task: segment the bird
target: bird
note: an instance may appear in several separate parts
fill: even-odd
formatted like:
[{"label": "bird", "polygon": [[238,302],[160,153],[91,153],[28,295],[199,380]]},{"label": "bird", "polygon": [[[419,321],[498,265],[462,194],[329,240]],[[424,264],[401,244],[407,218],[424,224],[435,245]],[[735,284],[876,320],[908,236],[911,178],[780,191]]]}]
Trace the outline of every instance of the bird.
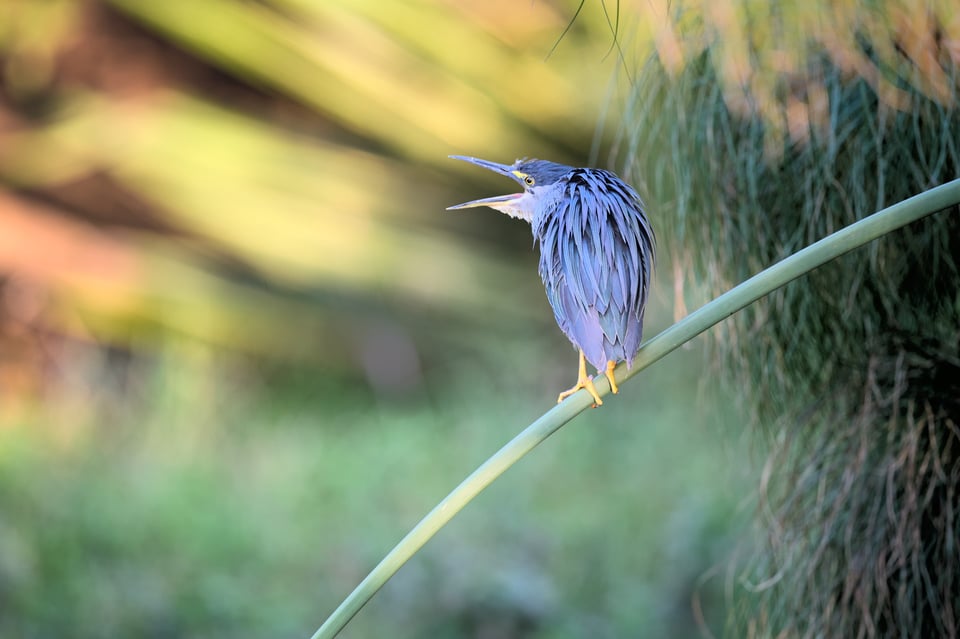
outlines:
[{"label": "bird", "polygon": [[451,155],[451,159],[467,162],[513,179],[523,188],[521,192],[479,199],[451,206],[447,210],[488,207],[529,223],[539,252],[539,272],[557,323],[562,331],[580,353],[576,385],[558,394],[558,403],[584,388],[592,395],[594,408],[603,403],[586,368],[587,361],[608,379],[612,393],[620,392],[613,373],[617,364],[623,360],[629,368],[640,347],[645,309],[654,265],[656,239],[642,199],[634,189],[612,172],[596,168],[579,168],[537,159],[520,159],[511,164],[502,164],[469,156]]}]

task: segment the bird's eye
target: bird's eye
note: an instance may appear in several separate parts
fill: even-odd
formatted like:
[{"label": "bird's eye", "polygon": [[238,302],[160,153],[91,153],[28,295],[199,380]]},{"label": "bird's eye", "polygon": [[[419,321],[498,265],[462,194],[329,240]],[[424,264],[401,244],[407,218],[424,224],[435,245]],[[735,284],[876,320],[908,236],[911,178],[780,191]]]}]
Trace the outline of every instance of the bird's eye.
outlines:
[{"label": "bird's eye", "polygon": [[529,175],[524,177],[524,183],[528,186],[533,186],[535,183],[535,179]]}]

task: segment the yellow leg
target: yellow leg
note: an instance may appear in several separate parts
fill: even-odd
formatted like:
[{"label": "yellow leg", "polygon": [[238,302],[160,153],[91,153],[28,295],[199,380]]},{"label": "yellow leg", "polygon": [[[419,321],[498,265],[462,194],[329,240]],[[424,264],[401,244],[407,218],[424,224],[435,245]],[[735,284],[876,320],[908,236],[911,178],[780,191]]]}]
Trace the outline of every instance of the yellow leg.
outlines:
[{"label": "yellow leg", "polygon": [[591,378],[587,373],[586,368],[586,362],[584,353],[580,350],[578,377],[577,383],[571,388],[559,394],[558,403],[562,402],[563,400],[581,389],[586,389],[592,396],[594,400],[594,406],[599,406],[603,403],[598,394]]},{"label": "yellow leg", "polygon": [[607,367],[605,373],[605,375],[609,382],[611,389],[611,393],[617,394],[619,391],[617,384],[614,377],[614,370],[616,366],[616,362],[611,360],[607,362]]}]

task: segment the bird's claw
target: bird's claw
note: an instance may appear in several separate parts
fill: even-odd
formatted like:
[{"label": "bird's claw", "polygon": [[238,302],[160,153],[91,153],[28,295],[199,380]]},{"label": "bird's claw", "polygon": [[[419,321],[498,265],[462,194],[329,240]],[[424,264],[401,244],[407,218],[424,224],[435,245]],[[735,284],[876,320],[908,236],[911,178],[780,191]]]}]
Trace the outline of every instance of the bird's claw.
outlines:
[{"label": "bird's claw", "polygon": [[585,379],[579,379],[575,385],[569,389],[560,393],[558,397],[558,403],[561,403],[565,399],[580,390],[585,389],[590,393],[594,400],[593,408],[604,404],[598,393],[590,377],[586,377]]},{"label": "bird's claw", "polygon": [[581,350],[580,354],[577,383],[571,388],[560,393],[558,397],[558,404],[581,389],[585,389],[590,393],[594,400],[593,407],[601,406],[603,403],[593,383],[592,378],[586,373],[586,365],[584,353]]},{"label": "bird's claw", "polygon": [[612,361],[608,361],[606,370],[605,375],[610,385],[611,391],[612,393],[617,394],[619,393],[619,389],[614,376],[614,370],[616,366],[616,362],[611,360]]}]

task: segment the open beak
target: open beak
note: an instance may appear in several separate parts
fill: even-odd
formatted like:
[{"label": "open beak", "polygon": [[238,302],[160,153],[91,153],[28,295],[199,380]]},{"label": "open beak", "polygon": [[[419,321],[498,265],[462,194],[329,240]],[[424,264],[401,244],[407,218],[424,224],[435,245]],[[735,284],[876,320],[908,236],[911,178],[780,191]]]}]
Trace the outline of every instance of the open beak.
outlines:
[{"label": "open beak", "polygon": [[[522,192],[502,195],[479,199],[448,207],[447,210],[453,210],[485,206],[497,209],[499,205],[505,204],[523,197],[524,193]],[[514,169],[514,165],[506,165],[467,156],[451,155],[450,158],[465,161],[479,166],[521,182],[521,179],[513,173]]]}]

